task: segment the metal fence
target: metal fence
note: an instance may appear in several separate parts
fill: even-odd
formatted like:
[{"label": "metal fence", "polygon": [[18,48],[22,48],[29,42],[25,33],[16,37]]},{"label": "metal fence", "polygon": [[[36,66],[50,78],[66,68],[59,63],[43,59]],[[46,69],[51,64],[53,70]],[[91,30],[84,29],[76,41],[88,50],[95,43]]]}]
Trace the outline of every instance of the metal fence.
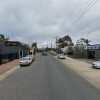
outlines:
[{"label": "metal fence", "polygon": [[17,57],[17,52],[15,53],[5,54],[1,54],[0,57],[0,65],[11,61],[15,59],[17,59],[18,55]]}]

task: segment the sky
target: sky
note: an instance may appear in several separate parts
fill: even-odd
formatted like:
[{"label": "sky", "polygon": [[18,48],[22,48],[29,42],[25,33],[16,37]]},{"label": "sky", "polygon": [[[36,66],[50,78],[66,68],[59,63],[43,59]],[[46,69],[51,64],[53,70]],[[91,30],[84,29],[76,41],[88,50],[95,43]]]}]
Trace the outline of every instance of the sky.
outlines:
[{"label": "sky", "polygon": [[30,46],[33,42],[37,42],[39,48],[49,46],[47,47],[51,47],[51,40],[52,42],[52,46],[55,47],[55,43],[56,39],[55,37],[60,38],[66,35],[69,35],[72,39],[75,45],[77,43],[75,42],[81,38],[89,39],[91,41],[90,44],[100,44],[100,0],[0,0],[0,34],[4,34],[6,36],[4,37],[9,37],[11,41],[18,41],[29,44]]}]

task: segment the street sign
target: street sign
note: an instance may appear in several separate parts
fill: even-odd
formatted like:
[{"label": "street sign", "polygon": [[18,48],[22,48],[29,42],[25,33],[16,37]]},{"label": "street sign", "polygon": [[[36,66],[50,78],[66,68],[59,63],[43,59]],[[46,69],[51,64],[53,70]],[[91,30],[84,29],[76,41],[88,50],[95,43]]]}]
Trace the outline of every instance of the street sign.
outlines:
[{"label": "street sign", "polygon": [[87,50],[100,50],[100,45],[95,45],[91,46],[85,46],[84,49]]}]

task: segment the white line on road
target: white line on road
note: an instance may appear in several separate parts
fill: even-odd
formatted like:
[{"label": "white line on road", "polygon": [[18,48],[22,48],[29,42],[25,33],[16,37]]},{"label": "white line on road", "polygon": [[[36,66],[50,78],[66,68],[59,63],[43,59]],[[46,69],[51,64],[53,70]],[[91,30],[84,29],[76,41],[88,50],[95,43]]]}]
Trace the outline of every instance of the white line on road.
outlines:
[{"label": "white line on road", "polygon": [[2,80],[8,76],[12,73],[20,68],[19,64],[18,66],[16,66],[8,71],[4,73],[1,75],[0,76],[0,82]]}]

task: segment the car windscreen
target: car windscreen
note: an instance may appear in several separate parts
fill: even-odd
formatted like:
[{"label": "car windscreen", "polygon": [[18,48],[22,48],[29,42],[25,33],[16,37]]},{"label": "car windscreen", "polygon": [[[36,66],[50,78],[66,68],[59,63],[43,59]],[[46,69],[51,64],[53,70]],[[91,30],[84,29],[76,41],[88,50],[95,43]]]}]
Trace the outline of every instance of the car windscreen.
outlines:
[{"label": "car windscreen", "polygon": [[34,57],[31,55],[27,55],[27,57]]},{"label": "car windscreen", "polygon": [[64,54],[59,54],[59,56],[64,56]]},{"label": "car windscreen", "polygon": [[20,60],[28,60],[28,58],[23,58]]}]

